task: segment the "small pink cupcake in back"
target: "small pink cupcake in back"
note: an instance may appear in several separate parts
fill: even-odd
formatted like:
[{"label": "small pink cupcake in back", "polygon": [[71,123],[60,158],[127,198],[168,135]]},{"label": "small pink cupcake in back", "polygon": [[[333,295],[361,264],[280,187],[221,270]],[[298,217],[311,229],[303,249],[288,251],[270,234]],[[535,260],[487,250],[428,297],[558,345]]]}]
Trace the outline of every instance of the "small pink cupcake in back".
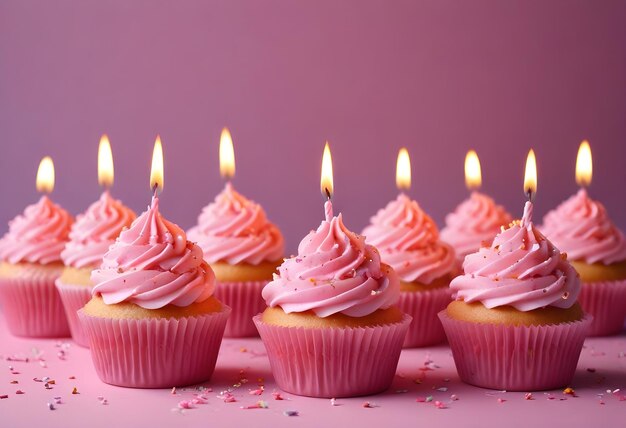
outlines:
[{"label": "small pink cupcake in back", "polygon": [[91,298],[92,289],[90,276],[93,269],[99,267],[105,254],[124,228],[128,228],[136,217],[134,212],[120,201],[111,197],[108,189],[113,183],[113,167],[111,151],[108,138],[105,134],[101,139],[100,144],[98,167],[98,175],[100,184],[106,188],[99,200],[90,205],[84,213],[78,216],[76,221],[73,225],[69,235],[70,240],[61,254],[61,258],[65,266],[62,275],[56,281],[56,285],[64,305],[72,336],[75,342],[82,346],[87,346],[87,339],[78,318],[77,311],[83,307]]},{"label": "small pink cupcake in back", "polygon": [[[404,346],[408,348],[434,345],[445,341],[445,335],[437,315],[451,300],[449,285],[451,279],[455,276],[457,267],[454,251],[450,245],[441,241],[436,223],[421,208],[416,201],[412,200],[404,193],[400,193],[396,199],[391,201],[372,218],[369,225],[362,232],[368,243],[376,247],[380,252],[383,262],[390,265],[400,278],[400,298],[398,304],[402,311],[412,316],[413,320],[406,337]],[[400,189],[408,189],[410,185],[410,166],[406,149],[402,149],[398,155],[397,184]],[[406,177],[406,181],[401,181],[402,177]]]},{"label": "small pink cupcake in back", "polygon": [[[159,211],[159,200],[155,193],[150,207],[135,220],[130,228],[123,231],[103,258],[102,266],[92,272],[93,298],[77,313],[88,338],[95,368],[101,380],[114,385],[141,388],[167,388],[198,383],[209,380],[213,372],[230,309],[213,296],[215,278],[211,269],[203,259],[202,249],[187,239],[183,230],[163,218]],[[160,139],[155,146],[155,158],[162,157]]]},{"label": "small pink cupcake in back", "polygon": [[[281,389],[295,394],[316,397],[343,397],[373,394],[383,391],[389,387],[394,377],[404,338],[412,317],[402,313],[395,305],[399,292],[399,282],[394,270],[381,262],[377,250],[364,242],[364,238],[348,230],[343,223],[341,214],[333,217],[331,204],[329,200],[326,204],[326,218],[315,231],[311,231],[301,242],[296,256],[286,259],[271,282],[263,290],[263,296],[269,307],[254,320],[267,351],[274,378]],[[325,165],[330,163],[330,153],[328,147],[325,152]],[[332,191],[330,186],[324,190],[329,196]]]},{"label": "small pink cupcake in back", "polygon": [[[260,291],[272,278],[273,274],[282,261],[285,249],[284,238],[278,227],[269,221],[264,210],[260,205],[238,193],[229,181],[215,200],[204,208],[198,219],[198,224],[188,231],[188,237],[203,249],[204,257],[215,273],[217,279],[215,296],[231,308],[232,312],[225,331],[225,337],[248,337],[259,335],[251,318],[263,311],[266,306]],[[220,143],[220,168],[223,176],[229,180],[234,174],[234,153],[230,134],[225,127]],[[225,156],[225,151],[231,155]]]},{"label": "small pink cupcake in back", "polygon": [[[626,314],[626,239],[622,231],[618,229],[609,217],[603,204],[590,198],[585,187],[591,183],[591,152],[587,141],[581,144],[577,164],[577,180],[582,187],[578,192],[546,215],[543,220],[542,232],[562,250],[566,252],[572,264],[581,276],[582,287],[579,299],[583,309],[594,317],[590,333],[591,336],[604,336],[618,334],[623,331]],[[586,164],[588,169],[582,169]]]},{"label": "small pink cupcake in back", "polygon": [[[531,220],[533,205],[527,201],[522,219],[513,223],[494,238],[492,245],[467,256],[464,262],[464,274],[455,278],[450,285],[455,298],[439,315],[447,335],[459,376],[463,381],[473,385],[500,390],[527,391],[553,389],[567,386],[573,377],[584,341],[593,317],[584,314],[577,300],[580,290],[580,277],[564,255],[534,227]],[[534,154],[530,152],[529,163],[534,165]]]},{"label": "small pink cupcake in back", "polygon": [[[68,239],[73,217],[44,194],[37,203],[26,207],[24,213],[18,216],[9,223],[9,230],[0,241],[0,301],[10,332],[16,336],[33,337],[68,337],[70,332],[61,300],[54,283],[64,270],[60,255]],[[54,167],[50,158],[46,157],[41,162],[37,176],[37,190],[48,193],[52,191],[54,184]]]},{"label": "small pink cupcake in back", "polygon": [[496,235],[501,229],[512,221],[512,217],[502,205],[497,205],[493,199],[478,191],[482,183],[480,163],[475,151],[471,150],[466,154],[465,165],[465,175],[467,188],[472,190],[470,197],[457,206],[454,212],[447,215],[445,219],[445,226],[441,231],[440,238],[454,248],[459,264],[469,254],[473,253],[483,246],[489,246]]}]

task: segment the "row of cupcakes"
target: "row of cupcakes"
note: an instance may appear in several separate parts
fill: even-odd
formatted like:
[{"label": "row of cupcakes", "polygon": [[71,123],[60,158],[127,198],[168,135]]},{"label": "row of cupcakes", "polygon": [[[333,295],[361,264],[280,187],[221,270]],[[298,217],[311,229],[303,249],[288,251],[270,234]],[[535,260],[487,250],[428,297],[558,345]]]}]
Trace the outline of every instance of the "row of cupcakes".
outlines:
[{"label": "row of cupcakes", "polygon": [[[436,321],[437,308],[433,309],[432,299],[426,296],[433,291],[442,291],[443,309],[450,300],[447,284],[455,273],[454,253],[448,245],[441,242],[434,222],[408,197],[401,195],[373,218],[368,234],[380,246],[383,260],[387,260],[403,275],[400,284],[393,270],[380,263],[380,257],[374,248],[364,243],[362,238],[344,228],[341,216],[333,217],[331,212],[318,230],[301,242],[298,256],[285,260],[278,274],[262,293],[271,307],[261,316],[264,323],[284,327],[319,326],[319,321],[331,322],[330,326],[371,327],[390,324],[400,332],[392,337],[403,339],[411,318],[392,308],[396,299],[401,298],[401,308],[421,316],[430,310],[433,315],[423,322],[414,322],[411,330],[424,331],[417,336],[429,335],[440,326]],[[183,259],[202,260],[205,256],[190,242],[179,228],[159,218],[157,197],[151,206],[116,243],[104,257],[103,267],[92,274],[95,283],[94,298],[83,312],[83,318],[108,319],[140,319],[149,315],[132,315],[137,306],[146,309],[150,315],[162,307],[187,307],[194,303],[210,302],[211,314],[229,312],[216,299],[210,300],[213,270],[201,264],[179,263]],[[228,187],[212,206],[207,207],[202,217],[215,221],[209,213],[218,211],[222,220],[236,200],[249,202]],[[227,268],[223,283],[233,283],[244,289],[244,282],[258,283],[257,277],[243,276],[232,267],[236,262],[215,268]],[[216,245],[218,254],[240,245],[234,257],[246,254],[250,242],[225,239],[225,245]],[[254,208],[238,218],[258,225],[260,206],[250,203]],[[118,372],[112,383],[124,384],[124,379],[137,386],[136,378]],[[99,341],[96,349],[111,349],[112,340],[118,340],[119,331],[108,338],[107,347]],[[290,335],[283,331],[273,340],[264,337],[271,358],[270,344]],[[107,310],[120,304],[125,307],[121,317]],[[289,384],[280,380],[278,363],[271,362],[278,384]],[[97,359],[103,364],[115,360],[116,356],[107,354]],[[228,229],[228,222],[218,220],[221,230],[242,230],[241,226]],[[307,372],[294,373],[291,367],[283,376],[296,376],[295,382]],[[170,252],[170,258],[159,259],[159,247]],[[195,280],[188,282],[179,278],[188,275],[193,271]],[[358,385],[349,391],[374,392]],[[164,311],[157,318],[174,318],[171,312]],[[329,338],[325,327],[319,346],[324,347],[324,340]],[[410,296],[408,306],[403,307],[401,295]],[[266,248],[274,241],[265,239],[258,242]],[[324,388],[317,384],[318,392],[312,391],[306,395],[319,395]],[[103,369],[98,371],[103,379],[112,370]],[[354,361],[353,367],[359,372],[361,365]],[[198,281],[197,269],[204,273]],[[434,282],[443,277],[442,286]],[[69,216],[61,215],[67,225]],[[339,361],[351,358],[347,353]],[[263,327],[256,322],[263,337]],[[357,393],[348,391],[334,395]],[[384,372],[388,374],[391,366],[387,366]],[[152,373],[150,379],[160,379]],[[384,373],[377,378],[389,378]],[[393,343],[384,348],[394,349]],[[194,233],[203,229],[199,226]]]}]

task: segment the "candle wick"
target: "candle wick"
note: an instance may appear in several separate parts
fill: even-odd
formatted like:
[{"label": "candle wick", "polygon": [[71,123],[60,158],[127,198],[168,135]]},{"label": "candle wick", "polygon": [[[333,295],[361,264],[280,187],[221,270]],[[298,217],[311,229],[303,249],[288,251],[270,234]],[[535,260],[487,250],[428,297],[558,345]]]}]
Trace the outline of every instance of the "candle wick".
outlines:
[{"label": "candle wick", "polygon": [[326,187],[325,186],[324,190],[328,200],[330,201],[331,199],[331,195],[330,190]]}]

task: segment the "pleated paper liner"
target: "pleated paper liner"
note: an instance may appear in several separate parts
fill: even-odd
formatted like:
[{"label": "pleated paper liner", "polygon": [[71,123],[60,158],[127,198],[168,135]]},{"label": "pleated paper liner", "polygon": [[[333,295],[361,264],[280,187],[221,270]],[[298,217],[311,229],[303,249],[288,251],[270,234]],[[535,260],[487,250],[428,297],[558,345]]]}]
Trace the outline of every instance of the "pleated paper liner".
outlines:
[{"label": "pleated paper liner", "polygon": [[14,336],[52,338],[70,337],[70,331],[61,299],[55,285],[55,281],[62,271],[43,268],[36,271],[32,269],[28,271],[28,275],[8,278],[0,278],[0,300],[9,330]]},{"label": "pleated paper liner", "polygon": [[451,300],[451,290],[447,287],[438,287],[431,290],[414,292],[401,292],[399,301],[397,305],[403,312],[409,314],[413,319],[406,336],[403,346],[404,348],[425,347],[439,344],[445,341],[446,336],[438,316],[439,312],[447,307]]},{"label": "pleated paper liner", "polygon": [[55,283],[61,299],[65,312],[71,333],[72,339],[79,345],[85,347],[89,346],[87,337],[78,318],[77,311],[82,308],[92,298],[91,291],[92,287],[83,285],[64,284],[59,278]]},{"label": "pleated paper liner", "polygon": [[565,387],[570,383],[575,371],[583,344],[589,330],[593,317],[587,314],[581,321],[551,325],[533,326],[514,326],[498,324],[484,324],[450,319],[445,310],[438,313],[444,328],[450,345],[457,370],[462,381],[472,385],[492,389],[514,391],[536,391],[554,389]]},{"label": "pleated paper liner", "polygon": [[624,328],[624,323],[626,316],[626,280],[612,281],[588,283],[583,283],[578,299],[585,312],[590,313],[594,317],[589,334],[589,336],[606,336],[618,334],[622,332]]},{"label": "pleated paper liner", "polygon": [[88,338],[93,361],[97,374],[103,382],[114,385],[137,388],[168,388],[196,384],[209,380],[213,374],[226,323],[231,311],[230,307],[224,306],[222,311],[203,315],[179,318],[127,319],[114,319],[88,316],[81,308],[78,315]]},{"label": "pleated paper liner", "polygon": [[252,320],[254,316],[265,310],[266,304],[261,295],[261,291],[268,281],[249,281],[245,282],[217,282],[214,294],[216,298],[232,309],[231,315],[226,326],[224,337],[234,338],[243,337],[254,337],[258,336],[258,332]]},{"label": "pleated paper liner", "polygon": [[412,318],[407,314],[397,323],[361,328],[316,328],[284,327],[264,323],[261,319],[261,315],[256,315],[254,320],[267,351],[273,375],[278,386],[287,392],[299,395],[315,397],[349,397],[376,394],[389,388],[394,377],[405,335]]}]

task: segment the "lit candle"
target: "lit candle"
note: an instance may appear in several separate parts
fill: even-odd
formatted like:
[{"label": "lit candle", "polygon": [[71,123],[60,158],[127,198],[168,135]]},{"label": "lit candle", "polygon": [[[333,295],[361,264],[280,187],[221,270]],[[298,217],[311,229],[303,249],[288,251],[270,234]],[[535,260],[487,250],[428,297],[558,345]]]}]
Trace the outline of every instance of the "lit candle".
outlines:
[{"label": "lit candle", "polygon": [[151,166],[150,177],[150,189],[154,192],[153,199],[157,197],[157,193],[163,190],[164,184],[164,167],[163,152],[162,143],[159,135],[157,135],[154,145],[153,150]]},{"label": "lit candle", "polygon": [[232,137],[228,128],[223,128],[220,138],[219,151],[219,155],[220,173],[222,177],[228,181],[233,180],[235,173],[235,158]]},{"label": "lit candle", "polygon": [[327,199],[324,206],[325,210],[325,215],[326,221],[330,221],[333,216],[333,209],[331,199],[334,191],[332,158],[328,141],[326,142],[323,153],[320,183],[320,188],[323,196]]},{"label": "lit candle", "polygon": [[409,154],[406,148],[401,148],[399,151],[396,164],[396,185],[399,190],[409,190],[411,186],[411,166]]},{"label": "lit candle", "polygon": [[576,181],[578,185],[582,188],[586,188],[590,186],[592,179],[593,168],[592,161],[592,156],[590,147],[589,143],[585,140],[580,144],[579,149],[577,154],[576,167]]},{"label": "lit candle", "polygon": [[527,156],[525,169],[524,182],[523,186],[524,192],[528,199],[525,205],[522,220],[522,226],[530,226],[532,219],[533,204],[532,202],[537,191],[537,170],[535,153],[531,148]]},{"label": "lit candle", "polygon": [[54,165],[52,160],[49,156],[45,156],[40,162],[37,173],[36,180],[36,185],[37,191],[44,194],[44,196],[51,193],[53,191],[55,183],[55,172]]},{"label": "lit candle", "polygon": [[482,178],[480,161],[477,154],[474,150],[469,150],[466,155],[464,167],[466,187],[470,190],[477,190],[481,187],[482,183]]},{"label": "lit candle", "polygon": [[110,188],[113,184],[114,178],[114,167],[111,147],[109,139],[107,135],[103,134],[100,140],[98,152],[98,181],[101,186],[106,189]]}]

